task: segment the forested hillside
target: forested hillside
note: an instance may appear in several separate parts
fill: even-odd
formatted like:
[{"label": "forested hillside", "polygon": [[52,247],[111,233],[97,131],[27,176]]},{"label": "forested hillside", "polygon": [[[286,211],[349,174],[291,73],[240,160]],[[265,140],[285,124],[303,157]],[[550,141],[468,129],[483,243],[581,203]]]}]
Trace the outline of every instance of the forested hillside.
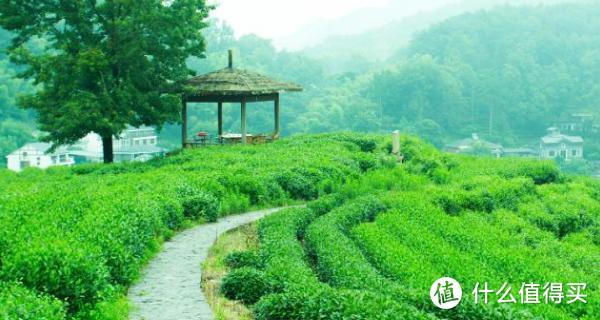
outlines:
[{"label": "forested hillside", "polygon": [[415,38],[409,50],[412,55],[431,55],[441,66],[450,69],[453,77],[461,84],[462,95],[466,100],[461,111],[474,115],[471,122],[468,116],[462,126],[471,124],[482,131],[489,126],[489,116],[493,117],[490,130],[493,135],[505,135],[519,137],[535,136],[564,116],[575,111],[590,111],[598,115],[600,96],[600,76],[597,71],[600,66],[600,21],[596,18],[600,11],[600,5],[561,5],[552,7],[530,8],[500,8],[493,11],[453,18],[432,28]]},{"label": "forested hillside", "polygon": [[[331,66],[301,53],[278,51],[269,40],[250,35],[236,39],[232,30],[227,24],[213,20],[211,27],[203,32],[207,41],[206,59],[190,59],[189,64],[198,74],[226,67],[226,49],[234,48],[234,64],[238,67],[259,71],[301,84],[306,89],[302,94],[284,96],[282,102],[283,135],[347,130],[374,132],[388,131],[392,128],[419,135],[439,146],[475,132],[484,138],[510,146],[536,145],[545,130],[573,112],[590,112],[598,116],[600,93],[597,70],[600,65],[600,42],[598,37],[600,5],[592,3],[529,7],[503,7],[456,16],[415,35],[408,46],[401,49],[385,63],[374,64],[362,58],[353,59],[353,72],[332,75],[327,71]],[[3,58],[0,67],[2,106],[0,114],[2,140],[0,147],[1,154],[32,138],[33,116],[13,106],[16,93],[29,90],[27,82],[10,79],[16,70]],[[216,131],[216,105],[195,105],[190,107],[190,131]],[[272,132],[272,105],[257,104],[249,115],[249,132]],[[239,105],[225,106],[225,131],[239,132]],[[161,143],[173,149],[178,146],[180,130],[177,124],[170,124],[163,129]],[[600,148],[592,142],[598,137],[586,136],[586,158],[600,159]],[[357,42],[356,47],[370,46],[368,42]],[[7,34],[3,33],[1,37],[6,44]],[[407,42],[403,35],[397,42]]]},{"label": "forested hillside", "polygon": [[[599,99],[598,75],[600,40],[598,35],[600,4],[537,7],[502,7],[487,11],[457,16],[432,27],[416,36],[407,49],[403,50],[382,70],[364,75],[348,75],[325,95],[311,101],[306,114],[302,115],[296,123],[306,123],[304,131],[319,131],[345,128],[373,130],[395,127],[424,136],[438,145],[476,132],[488,139],[510,145],[535,144],[548,128],[572,113],[586,111],[598,115]],[[594,159],[600,157],[597,147],[591,144],[587,154]],[[594,136],[586,138],[592,143]]]},{"label": "forested hillside", "polygon": [[[360,15],[375,16],[380,25],[359,33],[353,32],[350,27],[349,32],[332,35],[319,43],[302,50],[307,55],[318,60],[325,65],[328,72],[338,73],[351,71],[362,72],[366,66],[386,62],[398,51],[404,50],[416,33],[423,31],[434,24],[455,16],[466,13],[474,13],[484,9],[488,10],[499,5],[512,5],[516,6],[529,5],[546,5],[565,2],[569,0],[462,0],[460,1],[449,1],[437,9],[420,11],[415,14],[405,16],[405,1],[390,1],[387,6],[382,7],[372,12],[368,10],[345,18],[356,23],[360,23]],[[571,3],[585,1],[570,0]],[[395,19],[389,17],[391,14]],[[445,1],[438,1],[439,4]]]},{"label": "forested hillside", "polygon": [[6,160],[4,156],[24,143],[33,140],[32,132],[35,130],[34,115],[30,112],[25,111],[16,107],[16,98],[21,93],[32,91],[32,85],[27,81],[16,78],[17,71],[14,65],[9,62],[5,50],[9,45],[11,37],[10,33],[0,28],[0,166],[3,166]]}]

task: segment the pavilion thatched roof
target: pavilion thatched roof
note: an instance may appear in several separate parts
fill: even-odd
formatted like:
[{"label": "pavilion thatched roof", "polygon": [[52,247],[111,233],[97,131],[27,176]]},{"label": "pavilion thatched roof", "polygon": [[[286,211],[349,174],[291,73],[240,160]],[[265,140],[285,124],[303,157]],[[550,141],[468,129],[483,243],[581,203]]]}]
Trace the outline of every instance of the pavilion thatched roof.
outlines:
[{"label": "pavilion thatched roof", "polygon": [[199,96],[215,96],[244,95],[251,96],[258,95],[273,94],[288,91],[303,91],[302,87],[294,83],[277,81],[266,76],[258,73],[232,68],[226,68],[214,72],[192,78],[187,81],[187,89],[188,94]]}]

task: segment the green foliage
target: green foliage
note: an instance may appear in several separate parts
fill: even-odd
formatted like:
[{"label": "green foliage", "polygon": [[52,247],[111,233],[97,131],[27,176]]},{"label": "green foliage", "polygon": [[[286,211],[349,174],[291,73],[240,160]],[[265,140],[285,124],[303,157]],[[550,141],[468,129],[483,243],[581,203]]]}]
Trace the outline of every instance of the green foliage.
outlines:
[{"label": "green foliage", "polygon": [[[593,319],[598,304],[590,300],[599,295],[596,287],[588,286],[588,304],[501,305],[492,299],[489,304],[476,303],[468,293],[454,310],[439,310],[428,301],[431,283],[443,276],[452,276],[460,282],[464,292],[469,292],[478,283],[488,282],[496,290],[505,282],[512,285],[514,295],[523,282],[573,282],[597,283],[600,275],[596,269],[598,252],[597,235],[600,212],[598,205],[600,185],[593,180],[559,175],[556,164],[534,160],[481,158],[445,155],[415,139],[403,138],[402,146],[406,153],[406,165],[394,168],[382,167],[350,179],[332,193],[308,204],[307,209],[293,209],[262,219],[259,224],[260,254],[264,263],[261,269],[273,284],[274,292],[262,298],[253,308],[258,319],[355,319],[430,318],[453,319]],[[443,182],[435,177],[440,172],[444,173]]]},{"label": "green foliage", "polygon": [[0,318],[5,319],[34,320],[60,320],[66,318],[62,303],[59,301],[45,296],[39,295],[17,284],[5,284],[0,287],[0,313]]},{"label": "green foliage", "polygon": [[[2,58],[2,52],[4,48],[0,45],[0,144],[0,165],[4,164],[6,160],[5,156],[9,153],[26,143],[34,140],[32,133],[34,129],[32,113],[17,108],[15,100],[19,94],[33,91],[30,83],[21,79],[14,79],[17,73],[11,66],[5,58]],[[0,32],[4,31],[0,28]]]},{"label": "green foliage", "polygon": [[259,256],[256,252],[252,251],[242,251],[240,252],[232,252],[226,256],[224,262],[227,267],[232,269],[247,268],[245,267],[252,268],[259,268],[261,265],[261,261]]},{"label": "green foliage", "polygon": [[311,287],[318,286],[318,279],[313,273],[311,268],[308,264],[306,258],[303,248],[298,239],[303,236],[306,228],[314,220],[314,215],[312,211],[305,209],[289,209],[261,220],[259,224],[260,252],[266,274],[271,278],[275,287],[279,290],[284,290],[296,287]]},{"label": "green foliage", "polygon": [[182,196],[182,204],[184,216],[191,219],[205,218],[208,222],[214,222],[218,219],[220,207],[218,199],[206,192],[202,191],[192,191],[192,193],[179,194]]},{"label": "green foliage", "polygon": [[355,319],[365,320],[376,319],[380,320],[387,319],[437,319],[432,316],[425,315],[415,310],[398,305],[396,301],[372,292],[343,290],[339,291],[328,288],[321,288],[311,291],[297,291],[264,297],[255,307],[256,320],[265,320],[288,319],[292,320],[309,319]]},{"label": "green foliage", "polygon": [[[158,243],[198,218],[202,221],[230,214],[243,212],[255,207],[271,207],[290,204],[295,202],[273,176],[280,172],[290,172],[303,181],[310,181],[311,196],[326,194],[325,190],[340,190],[344,181],[353,179],[361,174],[356,154],[377,159],[377,154],[364,153],[331,135],[320,135],[279,141],[268,145],[252,146],[211,147],[200,150],[186,150],[178,155],[145,163],[109,165],[89,165],[48,170],[27,170],[19,174],[0,170],[0,283],[19,282],[26,288],[62,302],[68,319],[97,319],[118,318],[124,314],[121,298],[126,289],[138,276],[143,265],[158,248]],[[295,230],[292,238],[296,239],[299,230]],[[260,252],[260,261],[264,260],[264,254]]]},{"label": "green foliage", "polygon": [[220,291],[223,295],[229,299],[242,301],[246,304],[254,304],[263,296],[271,292],[272,287],[264,273],[252,268],[239,268],[241,269],[236,269],[227,274],[222,280]]},{"label": "green foliage", "polygon": [[[13,61],[26,67],[21,78],[32,78],[39,87],[37,92],[20,97],[20,106],[37,110],[39,127],[48,134],[44,139],[61,144],[74,142],[92,131],[103,137],[103,144],[112,143],[112,138],[124,130],[126,126],[155,125],[160,127],[167,121],[175,122],[179,115],[180,99],[176,93],[179,85],[191,72],[184,63],[189,56],[203,56],[205,41],[198,31],[207,26],[205,20],[211,7],[202,0],[177,0],[166,3],[158,3],[152,0],[142,0],[133,2],[93,1],[78,4],[66,3],[32,5],[21,2],[5,2],[0,8],[0,26],[16,34],[9,49]],[[48,43],[38,53],[27,45],[32,39],[45,39]],[[106,162],[112,162],[113,156],[106,147],[104,156]]]},{"label": "green foliage", "polygon": [[346,199],[344,196],[338,193],[327,195],[309,203],[308,208],[318,216],[321,216],[342,205]]},{"label": "green foliage", "polygon": [[3,279],[17,279],[22,281],[24,285],[70,303],[66,306],[73,312],[77,312],[88,304],[92,304],[100,298],[101,291],[108,287],[108,271],[104,265],[98,264],[97,260],[101,258],[93,247],[75,246],[64,241],[31,243],[21,247],[14,248],[14,252],[8,252],[4,258],[1,273]]},{"label": "green foliage", "polygon": [[318,172],[310,172],[305,169],[293,169],[281,173],[275,178],[280,186],[294,199],[305,200],[309,200],[317,198],[318,194],[317,186],[314,184],[317,177],[313,176]]}]

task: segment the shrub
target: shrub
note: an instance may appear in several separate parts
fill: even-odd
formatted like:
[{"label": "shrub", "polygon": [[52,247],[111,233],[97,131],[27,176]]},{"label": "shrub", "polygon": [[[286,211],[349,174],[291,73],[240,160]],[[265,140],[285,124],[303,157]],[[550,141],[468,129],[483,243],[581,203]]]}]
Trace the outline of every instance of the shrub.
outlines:
[{"label": "shrub", "polygon": [[318,197],[318,192],[315,181],[313,180],[307,172],[303,172],[300,170],[289,170],[284,172],[283,172],[276,177],[278,184],[287,192],[288,192],[293,199],[304,200],[310,200],[314,199]]},{"label": "shrub", "polygon": [[362,137],[355,133],[338,133],[333,136],[334,140],[349,142],[359,147],[362,152],[367,152],[367,153],[375,151],[377,148],[378,142],[375,138],[367,137]]},{"label": "shrub", "polygon": [[100,297],[101,291],[108,289],[109,285],[108,281],[109,275],[104,265],[97,262],[100,258],[96,248],[83,245],[74,246],[63,240],[47,241],[30,243],[8,254],[3,258],[2,273],[3,279],[16,280],[21,281],[26,286],[51,295],[64,301],[69,301],[69,311],[76,312],[85,306],[96,302]]},{"label": "shrub", "polygon": [[366,172],[377,167],[379,163],[378,162],[377,160],[372,157],[368,155],[357,155],[357,159],[361,172]]},{"label": "shrub", "polygon": [[329,288],[319,288],[314,290],[305,291],[299,290],[287,293],[266,296],[255,306],[254,311],[257,320],[278,320],[282,319],[291,320],[320,319],[347,319],[366,320],[377,319],[381,320],[412,319],[437,319],[424,313],[411,306],[385,296],[371,292],[347,290],[336,290]]},{"label": "shrub", "polygon": [[182,203],[183,208],[183,212],[186,217],[192,219],[204,218],[210,222],[216,222],[219,216],[220,204],[218,200],[212,195],[204,191],[200,191],[196,193],[185,197]]},{"label": "shrub", "polygon": [[316,214],[314,215],[320,216],[326,213],[343,204],[345,200],[344,196],[340,194],[329,194],[331,195],[326,195],[316,200],[311,202],[306,206],[310,209]]},{"label": "shrub", "polygon": [[233,252],[229,254],[225,257],[224,262],[226,266],[232,269],[237,269],[247,267],[256,268],[260,268],[261,264],[260,257],[256,252],[252,251],[242,251],[240,252]]},{"label": "shrub", "polygon": [[263,296],[271,292],[272,287],[264,273],[253,268],[240,268],[232,271],[223,278],[220,289],[221,293],[230,300],[236,300],[241,301],[246,304],[254,304]]},{"label": "shrub", "polygon": [[160,212],[162,212],[162,218],[163,222],[168,229],[176,230],[182,226],[185,218],[183,209],[182,205],[178,202],[166,197],[158,197],[161,205]]},{"label": "shrub", "polygon": [[45,296],[37,294],[17,284],[5,284],[0,286],[0,319],[39,320],[58,320],[65,319],[66,315],[61,302],[55,299]]},{"label": "shrub", "polygon": [[[23,280],[24,286],[62,301],[70,318],[91,319],[107,319],[111,308],[112,290],[122,292],[136,278],[144,261],[157,249],[158,238],[166,236],[182,226],[186,218],[203,217],[213,221],[218,214],[219,200],[222,208],[221,214],[246,212],[252,205],[276,206],[286,203],[292,193],[295,199],[313,199],[323,191],[334,192],[350,177],[356,178],[361,173],[356,160],[357,147],[348,148],[349,142],[336,140],[332,134],[288,139],[246,150],[234,146],[226,148],[204,148],[200,150],[185,150],[176,155],[147,162],[109,165],[97,164],[47,170],[30,169],[18,174],[0,170],[0,276],[3,281]],[[293,230],[293,241],[303,231],[307,222],[299,221],[303,226]],[[282,182],[276,178],[289,172],[292,181]],[[272,260],[271,266],[289,266]],[[376,155],[360,154],[366,158]]]}]

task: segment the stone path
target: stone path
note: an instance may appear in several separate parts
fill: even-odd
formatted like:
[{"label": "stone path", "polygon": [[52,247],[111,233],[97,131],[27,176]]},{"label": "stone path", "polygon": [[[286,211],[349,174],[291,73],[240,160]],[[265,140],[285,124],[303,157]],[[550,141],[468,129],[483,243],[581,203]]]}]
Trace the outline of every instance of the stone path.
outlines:
[{"label": "stone path", "polygon": [[128,296],[131,305],[130,320],[186,320],[213,319],[213,315],[201,289],[201,265],[208,255],[208,251],[220,234],[242,225],[250,223],[283,208],[278,208],[225,217],[217,223],[201,225],[177,234],[170,242],[165,242],[161,252],[152,260],[142,273],[141,280],[129,289]]}]

